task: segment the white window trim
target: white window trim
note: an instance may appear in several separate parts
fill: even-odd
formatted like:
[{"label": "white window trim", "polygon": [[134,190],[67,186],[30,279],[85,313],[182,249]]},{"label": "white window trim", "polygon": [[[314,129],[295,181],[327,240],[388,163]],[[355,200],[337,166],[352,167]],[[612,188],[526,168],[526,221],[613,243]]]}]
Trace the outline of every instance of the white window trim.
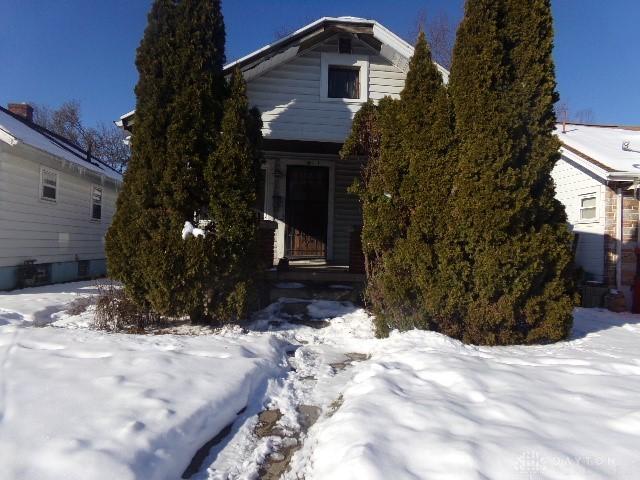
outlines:
[{"label": "white window trim", "polygon": [[[97,184],[91,184],[90,193],[90,203],[89,208],[90,206],[89,216],[90,220],[98,223],[102,221],[104,201],[104,186]],[[101,188],[101,198],[100,202],[101,210],[101,214],[100,218],[93,218],[93,208],[94,204],[93,195],[95,188]]]},{"label": "white window trim", "polygon": [[[347,54],[342,54],[327,52],[321,52],[321,68],[320,97],[321,101],[327,102],[350,103],[365,103],[368,99],[369,58],[367,55]],[[328,74],[329,66],[346,66],[359,68],[360,97],[356,99],[342,98],[332,98],[328,97]]]},{"label": "white window trim", "polygon": [[[578,195],[577,212],[577,223],[584,224],[598,223],[599,221],[600,208],[599,207],[599,197],[598,192],[591,192],[587,193]],[[582,219],[582,201],[586,198],[595,198],[595,217],[592,219]]]},{"label": "white window trim", "polygon": [[[60,176],[60,172],[54,169],[44,166],[40,166],[40,177],[38,197],[40,201],[53,204],[57,203],[59,196],[59,189],[60,181],[59,183]],[[44,172],[46,171],[49,173],[54,174],[56,179],[55,194],[55,199],[47,198],[43,196],[44,178]]]}]

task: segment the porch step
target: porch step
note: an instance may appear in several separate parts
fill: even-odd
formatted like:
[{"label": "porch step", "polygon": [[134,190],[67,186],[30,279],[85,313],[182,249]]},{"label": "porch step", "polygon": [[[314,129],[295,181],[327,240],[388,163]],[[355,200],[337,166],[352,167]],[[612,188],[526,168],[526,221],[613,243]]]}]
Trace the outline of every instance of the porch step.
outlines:
[{"label": "porch step", "polygon": [[357,304],[361,302],[364,283],[360,282],[345,282],[340,284],[308,282],[283,282],[269,282],[269,298],[272,303],[280,298],[292,298],[304,300],[320,300],[349,301]]},{"label": "porch step", "polygon": [[267,280],[271,282],[286,282],[319,283],[355,284],[364,283],[366,277],[362,274],[351,273],[343,270],[333,270],[329,268],[319,269],[308,269],[300,268],[294,270],[283,272],[278,272],[274,270],[266,272]]}]

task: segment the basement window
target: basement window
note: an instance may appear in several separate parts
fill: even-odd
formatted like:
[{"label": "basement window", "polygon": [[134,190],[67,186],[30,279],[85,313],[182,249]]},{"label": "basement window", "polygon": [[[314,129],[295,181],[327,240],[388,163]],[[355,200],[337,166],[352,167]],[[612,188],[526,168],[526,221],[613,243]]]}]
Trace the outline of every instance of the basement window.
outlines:
[{"label": "basement window", "polygon": [[52,202],[56,202],[57,198],[58,173],[52,170],[42,167],[41,169],[40,190],[40,196],[41,200]]},{"label": "basement window", "polygon": [[94,185],[92,186],[91,207],[91,216],[92,220],[100,220],[101,216],[102,198],[103,190],[101,186]]},{"label": "basement window", "polygon": [[335,66],[329,66],[328,77],[328,98],[337,98],[358,99],[360,96],[360,84],[359,80],[360,74],[360,69],[351,67]]},{"label": "basement window", "polygon": [[591,221],[596,219],[597,214],[596,210],[597,210],[596,194],[591,194],[580,197],[580,220],[585,221]]}]

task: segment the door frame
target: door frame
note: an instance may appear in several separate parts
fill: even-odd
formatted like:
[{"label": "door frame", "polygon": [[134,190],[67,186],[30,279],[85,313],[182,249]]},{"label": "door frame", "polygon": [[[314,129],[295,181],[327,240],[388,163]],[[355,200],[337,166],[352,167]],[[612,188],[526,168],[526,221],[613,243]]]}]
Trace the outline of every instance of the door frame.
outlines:
[{"label": "door frame", "polygon": [[[327,221],[327,232],[326,261],[332,261],[334,257],[334,213],[335,191],[335,162],[339,156],[328,154],[315,154],[295,153],[265,152],[267,173],[266,177],[267,181],[265,188],[265,210],[267,219],[276,221],[278,226],[275,234],[276,246],[276,258],[283,258],[286,254],[286,227],[285,223],[286,189],[286,175],[288,166],[328,167],[329,171]],[[279,212],[274,212],[274,203],[273,196],[281,196],[281,204]],[[277,170],[280,174],[276,175]]]}]

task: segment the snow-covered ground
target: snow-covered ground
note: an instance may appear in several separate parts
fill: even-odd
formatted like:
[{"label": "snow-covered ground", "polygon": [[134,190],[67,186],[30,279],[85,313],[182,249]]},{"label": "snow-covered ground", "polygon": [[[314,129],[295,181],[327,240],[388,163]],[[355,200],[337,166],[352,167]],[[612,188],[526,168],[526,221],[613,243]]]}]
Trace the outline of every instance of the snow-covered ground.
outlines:
[{"label": "snow-covered ground", "polygon": [[0,478],[76,479],[178,479],[198,449],[212,438],[209,454],[205,450],[195,464],[193,479],[279,478],[332,479],[636,479],[640,470],[640,316],[577,308],[573,340],[549,346],[517,347],[472,347],[431,332],[394,333],[389,339],[375,340],[369,315],[349,303],[321,301],[305,302],[283,299],[264,310],[247,330],[233,329],[199,335],[112,335],[87,329],[92,310],[65,313],[69,304],[82,306],[82,299],[96,293],[91,283],[78,283],[0,294]]}]

